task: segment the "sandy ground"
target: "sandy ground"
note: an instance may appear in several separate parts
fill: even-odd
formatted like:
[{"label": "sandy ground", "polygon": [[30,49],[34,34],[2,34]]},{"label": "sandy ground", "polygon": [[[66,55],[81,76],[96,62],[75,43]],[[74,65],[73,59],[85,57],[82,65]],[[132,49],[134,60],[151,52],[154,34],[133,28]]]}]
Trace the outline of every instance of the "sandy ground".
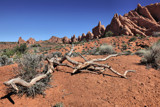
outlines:
[{"label": "sandy ground", "polygon": [[[21,97],[15,96],[17,95],[12,95],[11,97],[15,104],[13,104],[6,98],[0,100],[0,107],[51,107],[56,104],[62,102],[65,107],[160,107],[160,71],[152,69],[148,69],[143,65],[139,65],[140,57],[134,55],[132,56],[121,56],[109,59],[109,60],[104,62],[112,66],[113,68],[122,73],[126,70],[132,69],[137,71],[134,73],[128,73],[128,79],[124,79],[119,77],[112,73],[108,69],[105,76],[101,75],[93,74],[86,72],[82,72],[72,76],[70,75],[71,69],[64,67],[59,67],[58,72],[54,72],[52,78],[51,84],[54,88],[50,88],[45,91],[46,95],[45,97],[38,95],[34,99],[25,97],[25,96]],[[6,96],[6,88],[3,84],[3,82],[8,80],[12,78],[14,74],[15,69],[12,69],[18,66],[14,64],[8,66],[0,67],[0,97]],[[106,56],[87,56],[87,58],[101,58]],[[79,61],[83,61],[84,60],[77,57],[72,59]]]}]

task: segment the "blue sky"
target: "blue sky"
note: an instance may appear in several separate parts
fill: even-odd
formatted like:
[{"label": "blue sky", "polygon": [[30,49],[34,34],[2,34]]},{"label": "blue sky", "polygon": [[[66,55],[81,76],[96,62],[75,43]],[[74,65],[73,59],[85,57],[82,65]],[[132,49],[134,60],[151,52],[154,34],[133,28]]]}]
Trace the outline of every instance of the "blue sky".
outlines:
[{"label": "blue sky", "polygon": [[40,40],[47,40],[52,36],[62,37],[66,36],[70,38],[72,36],[75,34],[77,36],[92,30],[93,27],[97,26],[99,20],[100,21],[101,21],[103,25],[107,26],[110,22],[114,14],[117,13],[123,15],[131,10],[133,10],[136,8],[138,3],[139,3],[143,6],[153,3],[159,2],[159,0],[0,0],[0,41],[17,41],[20,36],[25,40],[29,39],[31,37],[35,38],[37,41]]}]

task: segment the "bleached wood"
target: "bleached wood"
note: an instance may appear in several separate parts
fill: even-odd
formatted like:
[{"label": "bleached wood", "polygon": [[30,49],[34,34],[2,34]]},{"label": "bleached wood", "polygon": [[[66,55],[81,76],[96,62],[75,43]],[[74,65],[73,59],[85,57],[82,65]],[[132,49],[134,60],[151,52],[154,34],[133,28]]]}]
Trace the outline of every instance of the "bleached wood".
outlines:
[{"label": "bleached wood", "polygon": [[[60,66],[65,66],[69,67],[73,69],[72,73],[74,74],[75,73],[78,71],[88,71],[93,72],[89,70],[99,71],[101,71],[99,72],[103,74],[103,73],[106,69],[106,68],[110,70],[112,72],[119,76],[124,77],[122,78],[127,78],[127,76],[126,76],[128,72],[136,72],[133,70],[128,70],[126,71],[122,74],[115,70],[110,66],[107,64],[100,64],[95,62],[105,61],[112,57],[116,57],[120,55],[123,55],[121,54],[113,54],[101,59],[100,58],[98,59],[87,60],[83,55],[79,54],[79,55],[86,61],[82,63],[77,61],[72,60],[70,57],[74,49],[74,45],[72,45],[72,47],[69,53],[61,58],[56,57],[56,56],[50,59],[47,58],[48,66],[48,70],[46,74],[39,74],[29,82],[24,81],[24,80],[19,77],[12,79],[6,82],[3,83],[8,86],[9,85],[11,85],[18,93],[18,87],[15,85],[17,84],[21,85],[25,87],[29,87],[33,86],[37,82],[42,79],[46,77],[48,76],[46,75],[53,73],[55,71],[55,67]],[[76,66],[75,67],[68,64],[62,63],[66,60],[72,64]]]},{"label": "bleached wood", "polygon": [[47,77],[47,74],[40,74],[34,78],[29,82],[24,81],[24,80],[19,77],[12,79],[6,82],[3,83],[8,86],[11,85],[18,93],[18,87],[15,85],[17,84],[21,85],[25,87],[30,87],[34,85],[35,83],[44,78]]}]

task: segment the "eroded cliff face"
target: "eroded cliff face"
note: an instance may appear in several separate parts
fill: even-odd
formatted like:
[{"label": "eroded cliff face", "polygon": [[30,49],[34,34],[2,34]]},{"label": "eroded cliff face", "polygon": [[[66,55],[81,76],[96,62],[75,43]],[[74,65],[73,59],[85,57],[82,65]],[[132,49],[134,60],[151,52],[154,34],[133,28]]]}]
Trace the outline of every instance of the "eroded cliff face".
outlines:
[{"label": "eroded cliff face", "polygon": [[157,4],[152,4],[144,7],[139,4],[138,5],[136,9],[131,11],[123,16],[116,14],[114,16],[110,24],[106,28],[106,33],[107,31],[111,31],[113,32],[115,36],[124,34],[125,35],[130,35],[132,36],[138,34],[145,36],[149,36],[153,34],[153,32],[160,32],[160,3],[155,3]]},{"label": "eroded cliff face", "polygon": [[[102,37],[105,33],[105,32],[112,31],[114,34],[114,36],[127,35],[133,36],[137,34],[139,34],[143,36],[149,36],[157,33],[158,31],[160,35],[160,3],[157,3],[146,6],[142,6],[139,4],[138,4],[136,9],[130,11],[122,16],[117,14],[116,13],[112,19],[111,23],[105,28],[103,24],[102,26],[100,20],[98,24],[98,25],[93,28],[91,33],[90,30],[87,34],[83,33],[80,37],[79,35],[77,39],[75,35],[73,35],[70,40],[67,36],[66,38],[66,36],[62,38],[57,37],[53,36],[48,40],[49,42],[62,43],[70,43],[79,42],[85,40],[89,41],[90,40],[94,39],[98,39]],[[20,37],[18,42],[19,44],[23,43],[27,43]],[[31,39],[26,42],[30,44],[36,43],[35,42],[35,40]]]}]

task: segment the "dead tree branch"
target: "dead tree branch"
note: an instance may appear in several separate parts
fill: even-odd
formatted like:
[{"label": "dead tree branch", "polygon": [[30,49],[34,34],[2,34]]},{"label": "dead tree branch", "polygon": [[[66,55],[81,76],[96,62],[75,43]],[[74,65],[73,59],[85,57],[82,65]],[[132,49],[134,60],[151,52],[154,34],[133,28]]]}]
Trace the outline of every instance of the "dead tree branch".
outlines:
[{"label": "dead tree branch", "polygon": [[[121,54],[115,54],[107,56],[106,58],[98,59],[87,60],[85,57],[80,54],[79,55],[86,61],[84,62],[78,62],[71,59],[70,57],[74,49],[74,45],[72,45],[72,47],[70,51],[67,55],[65,55],[61,58],[56,57],[56,56],[50,59],[47,59],[48,65],[48,69],[47,73],[43,74],[40,74],[38,75],[29,82],[24,81],[24,80],[19,77],[12,79],[6,82],[3,83],[8,86],[11,85],[18,93],[18,87],[15,85],[17,84],[21,85],[25,87],[30,87],[34,85],[38,81],[44,78],[49,74],[53,73],[55,71],[55,67],[60,66],[64,66],[69,67],[73,69],[73,74],[77,72],[78,71],[91,71],[89,72],[96,71],[101,71],[99,72],[103,74],[103,73],[106,69],[106,68],[108,69],[115,74],[124,78],[127,78],[127,76],[126,76],[128,72],[134,72],[134,70],[128,70],[126,71],[122,74],[113,69],[112,67],[107,64],[100,64],[96,62],[98,62],[105,61],[112,57],[116,57],[120,55],[123,55]],[[68,64],[62,63],[66,60],[70,63],[74,65],[75,66],[72,66]]]}]

